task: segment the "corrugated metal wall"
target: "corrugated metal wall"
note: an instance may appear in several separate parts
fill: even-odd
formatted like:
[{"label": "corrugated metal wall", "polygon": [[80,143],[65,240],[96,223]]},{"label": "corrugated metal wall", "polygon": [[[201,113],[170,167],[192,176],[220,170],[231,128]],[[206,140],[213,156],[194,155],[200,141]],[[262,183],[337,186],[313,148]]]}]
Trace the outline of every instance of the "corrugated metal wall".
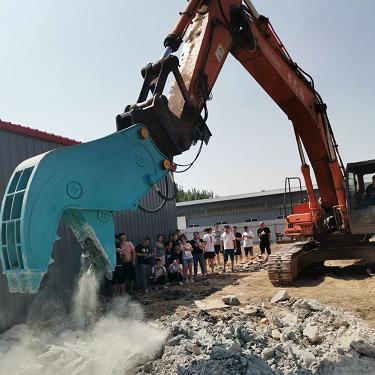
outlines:
[{"label": "corrugated metal wall", "polygon": [[[74,281],[79,270],[79,263],[80,249],[69,228],[61,221],[58,232],[62,240],[56,242],[53,250],[52,257],[55,261],[50,267],[42,282],[41,291],[35,296],[31,295],[9,294],[6,278],[3,274],[0,265],[0,333],[14,324],[22,322],[31,310],[40,316],[43,312],[42,305],[48,310],[48,317],[52,316],[51,312],[66,308],[71,300]],[[158,233],[168,234],[176,229],[176,218],[175,201],[170,201],[157,213],[149,214],[139,210],[133,211],[127,211],[115,214],[116,232],[125,232],[134,243],[139,242],[143,236],[147,235],[154,239]],[[0,129],[0,197],[1,201],[10,177],[15,167],[22,161],[33,156],[61,146],[55,143],[6,131]],[[152,190],[143,198],[141,203],[143,207],[152,208],[159,206],[161,201]],[[47,304],[33,302],[42,300],[48,301]],[[164,188],[165,182],[160,187]]]}]

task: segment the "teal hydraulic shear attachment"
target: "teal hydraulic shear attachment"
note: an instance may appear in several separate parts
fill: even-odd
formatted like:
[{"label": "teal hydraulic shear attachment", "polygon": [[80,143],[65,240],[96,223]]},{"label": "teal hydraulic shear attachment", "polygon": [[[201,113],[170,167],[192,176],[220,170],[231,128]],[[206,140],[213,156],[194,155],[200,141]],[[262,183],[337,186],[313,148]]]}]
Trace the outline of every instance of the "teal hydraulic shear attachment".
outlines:
[{"label": "teal hydraulic shear attachment", "polygon": [[168,173],[169,162],[153,143],[145,126],[140,123],[128,128],[92,142],[61,148],[36,156],[21,163],[14,172],[7,187],[1,208],[1,245],[0,249],[2,268],[7,278],[10,292],[36,293],[43,277],[52,261],[51,254],[54,241],[58,239],[57,229],[61,216],[68,223],[84,251],[89,254],[94,265],[100,267],[109,279],[116,263],[113,212],[137,207],[139,199],[153,186]]}]

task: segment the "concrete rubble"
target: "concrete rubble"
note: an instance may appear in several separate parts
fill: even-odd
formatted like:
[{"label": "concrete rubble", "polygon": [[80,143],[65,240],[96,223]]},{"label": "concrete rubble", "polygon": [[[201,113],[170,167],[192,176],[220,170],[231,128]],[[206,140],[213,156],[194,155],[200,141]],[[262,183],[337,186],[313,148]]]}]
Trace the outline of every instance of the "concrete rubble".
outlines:
[{"label": "concrete rubble", "polygon": [[366,375],[375,373],[375,332],[365,322],[351,314],[336,307],[324,306],[317,301],[309,299],[297,299],[289,297],[276,303],[270,308],[257,304],[242,306],[230,306],[215,313],[210,310],[202,310],[194,306],[178,312],[171,316],[165,316],[156,322],[169,332],[163,352],[156,359],[136,368],[134,373],[146,374],[178,374],[182,375],[195,374],[205,375],[214,374],[246,374],[250,375],[287,374],[318,374],[322,375],[335,374],[357,374]]},{"label": "concrete rubble", "polygon": [[250,259],[245,258],[238,264],[234,268],[236,272],[254,272],[263,271],[267,270],[267,257],[265,256],[253,256],[249,258]]}]

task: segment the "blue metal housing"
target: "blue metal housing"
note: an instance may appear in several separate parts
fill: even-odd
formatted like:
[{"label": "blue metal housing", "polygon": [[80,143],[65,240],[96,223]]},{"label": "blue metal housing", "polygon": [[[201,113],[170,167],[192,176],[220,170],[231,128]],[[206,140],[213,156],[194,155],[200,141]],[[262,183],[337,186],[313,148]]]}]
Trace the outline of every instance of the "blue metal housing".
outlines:
[{"label": "blue metal housing", "polygon": [[114,224],[111,212],[136,208],[139,199],[156,183],[169,172],[162,167],[162,163],[166,158],[160,152],[149,137],[144,138],[140,137],[140,130],[145,126],[138,124],[124,130],[91,142],[57,149],[31,158],[21,163],[14,172],[6,189],[0,212],[1,224],[0,228],[1,244],[0,255],[3,271],[7,277],[10,291],[37,293],[42,278],[52,260],[51,253],[53,243],[57,238],[57,226],[63,214],[78,240],[83,246],[90,242],[90,248],[94,247],[98,257],[106,268],[108,275],[115,264]]}]

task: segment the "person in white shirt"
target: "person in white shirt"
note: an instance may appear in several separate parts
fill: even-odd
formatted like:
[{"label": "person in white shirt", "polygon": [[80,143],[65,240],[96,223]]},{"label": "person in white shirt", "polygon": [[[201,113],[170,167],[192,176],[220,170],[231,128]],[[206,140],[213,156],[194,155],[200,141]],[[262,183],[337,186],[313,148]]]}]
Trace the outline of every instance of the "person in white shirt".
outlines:
[{"label": "person in white shirt", "polygon": [[204,252],[205,260],[205,268],[207,271],[207,261],[212,271],[213,274],[214,272],[215,252],[214,243],[213,236],[212,238],[211,232],[211,228],[205,228],[204,231],[203,241],[205,242],[205,254]]},{"label": "person in white shirt", "polygon": [[211,233],[211,234],[213,238],[215,254],[216,254],[218,266],[219,265],[221,264],[220,259],[220,252],[222,252],[221,243],[221,236],[223,232],[220,229],[218,224],[216,224],[214,225],[214,229]]},{"label": "person in white shirt", "polygon": [[254,236],[252,231],[250,230],[249,230],[248,226],[245,226],[244,228],[244,232],[242,236],[243,242],[243,246],[245,254],[246,257],[249,258],[249,254],[251,256],[253,256],[253,240]]},{"label": "person in white shirt", "polygon": [[167,285],[166,287],[167,277],[167,272],[165,268],[162,264],[162,262],[160,258],[156,258],[154,267],[152,267],[152,273],[156,290],[160,288],[168,289]]},{"label": "person in white shirt", "polygon": [[183,268],[182,264],[179,263],[179,259],[175,259],[172,264],[168,267],[168,277],[170,282],[177,282],[181,285],[183,285]]},{"label": "person in white shirt", "polygon": [[222,271],[226,272],[226,266],[229,258],[230,256],[231,262],[231,268],[233,273],[234,271],[234,250],[236,245],[235,242],[235,237],[232,231],[231,230],[229,225],[225,225],[224,228],[224,232],[221,236],[221,243],[222,247],[224,250],[224,270]]}]

